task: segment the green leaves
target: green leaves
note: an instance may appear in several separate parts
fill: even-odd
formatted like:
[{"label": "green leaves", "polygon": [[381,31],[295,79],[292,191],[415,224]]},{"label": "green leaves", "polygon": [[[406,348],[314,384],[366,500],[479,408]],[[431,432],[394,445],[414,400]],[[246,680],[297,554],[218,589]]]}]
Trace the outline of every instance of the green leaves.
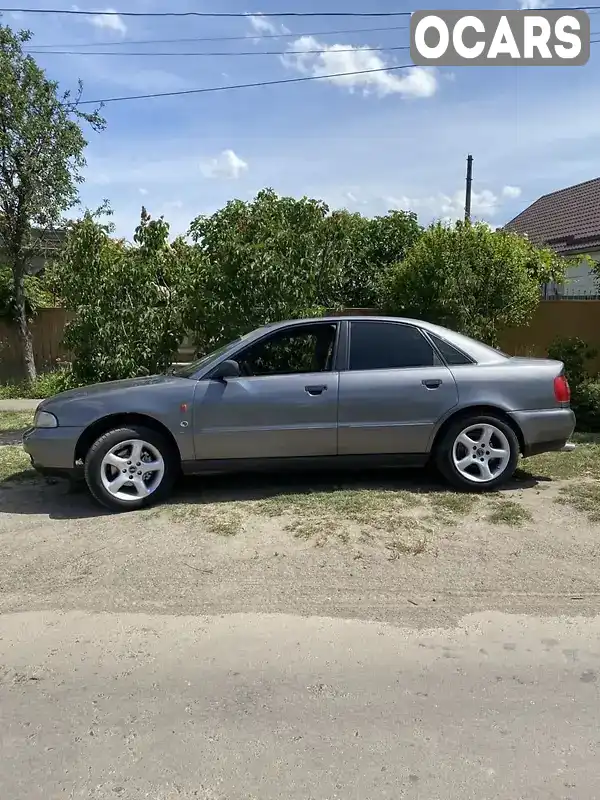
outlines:
[{"label": "green leaves", "polygon": [[51,281],[67,307],[76,312],[75,318],[67,327],[65,343],[74,356],[73,369],[75,382],[82,384],[160,373],[168,369],[179,346],[186,333],[184,315],[187,308],[191,276],[197,264],[198,254],[181,239],[169,244],[169,225],[162,219],[152,221],[144,210],[132,245],[111,238],[109,226],[101,224],[89,213],[71,226],[62,257],[52,270]]},{"label": "green leaves", "polygon": [[500,329],[528,322],[540,298],[540,284],[552,280],[561,281],[564,274],[564,262],[550,250],[536,248],[524,238],[502,230],[492,231],[485,223],[457,223],[452,227],[437,223],[430,226],[412,248],[404,260],[388,273],[386,284],[387,298],[386,309],[389,313],[422,318],[454,329],[496,346]]},{"label": "green leaves", "polygon": [[202,269],[195,273],[188,319],[200,350],[269,322],[317,315],[327,308],[372,307],[380,303],[381,277],[391,263],[403,258],[408,248],[422,232],[414,215],[396,211],[385,217],[370,219],[345,211],[330,212],[325,204],[315,199],[282,197],[268,189],[260,192],[252,202],[232,201],[210,217],[202,216],[191,222],[190,233],[203,257]]},{"label": "green leaves", "polygon": [[77,108],[83,87],[79,84],[77,93],[60,92],[56,82],[49,80],[33,58],[23,53],[23,46],[32,38],[29,31],[13,32],[9,27],[0,25],[0,247],[13,274],[13,303],[22,341],[26,368],[30,379],[35,378],[35,367],[27,321],[25,279],[32,257],[43,250],[48,232],[59,224],[64,212],[73,206],[78,198],[78,184],[82,181],[81,171],[85,165],[84,152],[87,143],[80,125],[85,122],[94,130],[101,130],[105,124],[98,112],[84,113]]}]

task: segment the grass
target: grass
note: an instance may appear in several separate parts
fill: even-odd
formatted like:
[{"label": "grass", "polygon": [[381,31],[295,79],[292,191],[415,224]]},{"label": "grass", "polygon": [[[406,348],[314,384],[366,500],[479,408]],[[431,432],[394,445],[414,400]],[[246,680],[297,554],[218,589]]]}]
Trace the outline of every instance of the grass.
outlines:
[{"label": "grass", "polygon": [[492,510],[487,517],[488,521],[494,524],[499,524],[513,526],[517,526],[532,520],[532,516],[528,509],[525,508],[514,500],[500,500],[493,504]]},{"label": "grass", "polygon": [[11,431],[18,431],[31,426],[33,419],[33,414],[28,411],[21,412],[5,411],[0,411],[0,433]]},{"label": "grass", "polygon": [[244,525],[244,516],[241,510],[237,508],[235,503],[223,503],[216,505],[201,502],[190,504],[171,504],[166,507],[171,519],[178,522],[189,522],[200,521],[207,531],[216,535],[227,537],[234,536],[242,532]]},{"label": "grass", "polygon": [[474,508],[478,502],[479,498],[475,495],[466,493],[456,493],[448,492],[435,494],[431,495],[431,502],[434,509],[454,515],[464,515],[470,513]]},{"label": "grass", "polygon": [[29,458],[20,446],[0,446],[0,483],[14,482],[33,479],[37,477],[37,473],[31,468]]},{"label": "grass", "polygon": [[558,496],[554,501],[559,504],[574,507],[576,510],[587,514],[591,522],[600,522],[600,483],[592,482],[566,486],[561,489]]},{"label": "grass", "polygon": [[558,480],[582,479],[587,478],[600,479],[600,446],[599,439],[590,434],[579,434],[579,442],[585,437],[584,441],[589,442],[591,436],[594,443],[578,443],[577,449],[570,453],[554,452],[544,454],[523,460],[521,469],[519,471],[522,477],[530,476]]}]

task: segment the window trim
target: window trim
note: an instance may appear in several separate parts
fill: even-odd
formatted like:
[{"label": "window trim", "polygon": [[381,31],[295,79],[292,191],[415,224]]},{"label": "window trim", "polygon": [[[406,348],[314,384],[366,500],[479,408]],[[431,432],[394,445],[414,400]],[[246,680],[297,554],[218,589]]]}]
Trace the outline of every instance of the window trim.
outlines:
[{"label": "window trim", "polygon": [[[437,349],[433,345],[429,338],[424,335],[424,330],[416,325],[402,321],[371,319],[356,319],[348,321],[347,346],[345,370],[352,373],[365,372],[380,372],[384,371],[417,370],[437,368],[446,366]],[[350,364],[352,344],[352,326],[357,325],[362,323],[384,325],[392,325],[412,329],[421,335],[427,344],[431,347],[434,359],[440,362],[418,367],[413,366],[399,367],[381,367],[373,369],[363,369],[361,370],[351,369]]]},{"label": "window trim", "polygon": [[[422,333],[425,335],[444,365],[449,369],[477,365],[477,361],[467,353],[457,346],[443,337],[426,329],[421,329]],[[436,344],[435,340],[436,338],[443,342],[456,351],[468,361],[468,363],[455,365],[450,365],[446,360],[441,351]]]},{"label": "window trim", "polygon": [[220,359],[201,380],[213,380],[212,375],[222,361],[227,360],[235,360],[244,351],[272,337],[286,333],[298,328],[305,329],[324,325],[335,326],[336,330],[331,370],[313,373],[289,373],[273,375],[264,375],[242,376],[238,379],[251,380],[281,378],[294,376],[319,374],[326,375],[331,375],[339,372],[340,368],[338,363],[342,325],[336,320],[312,320],[308,322],[301,322],[267,331],[266,333],[232,352],[225,358]]}]

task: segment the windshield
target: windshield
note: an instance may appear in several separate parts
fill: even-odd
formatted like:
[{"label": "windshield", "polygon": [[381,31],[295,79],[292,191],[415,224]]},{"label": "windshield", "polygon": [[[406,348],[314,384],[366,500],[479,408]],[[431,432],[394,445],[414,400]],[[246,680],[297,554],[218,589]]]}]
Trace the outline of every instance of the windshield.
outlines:
[{"label": "windshield", "polygon": [[194,374],[209,362],[223,353],[236,343],[241,341],[247,337],[240,336],[235,339],[210,352],[201,358],[186,365],[178,368],[173,371],[173,375],[187,378]]}]

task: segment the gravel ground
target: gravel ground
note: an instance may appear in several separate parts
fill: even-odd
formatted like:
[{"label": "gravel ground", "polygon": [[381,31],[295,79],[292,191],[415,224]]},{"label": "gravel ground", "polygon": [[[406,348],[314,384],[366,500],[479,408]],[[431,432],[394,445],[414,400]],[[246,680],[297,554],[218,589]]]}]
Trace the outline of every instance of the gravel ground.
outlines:
[{"label": "gravel ground", "polygon": [[[62,482],[26,481],[0,487],[0,613],[45,609],[174,614],[211,614],[264,612],[364,619],[411,626],[450,625],[467,613],[493,609],[516,613],[592,615],[597,609],[600,592],[600,525],[577,511],[554,502],[565,482],[525,482],[502,494],[501,513],[490,515],[498,500],[482,500],[476,508],[455,513],[432,506],[436,493],[420,495],[434,511],[426,525],[413,509],[399,522],[404,530],[400,540],[387,520],[387,532],[369,530],[352,520],[338,533],[332,512],[320,509],[318,490],[310,526],[294,517],[294,506],[285,506],[293,487],[266,477],[243,479],[229,477],[188,481],[170,505],[126,515],[107,514],[93,504],[86,492],[71,494]],[[521,510],[510,525],[511,512],[516,507]],[[265,514],[260,501],[272,504]],[[398,479],[398,489],[412,488]]]}]

